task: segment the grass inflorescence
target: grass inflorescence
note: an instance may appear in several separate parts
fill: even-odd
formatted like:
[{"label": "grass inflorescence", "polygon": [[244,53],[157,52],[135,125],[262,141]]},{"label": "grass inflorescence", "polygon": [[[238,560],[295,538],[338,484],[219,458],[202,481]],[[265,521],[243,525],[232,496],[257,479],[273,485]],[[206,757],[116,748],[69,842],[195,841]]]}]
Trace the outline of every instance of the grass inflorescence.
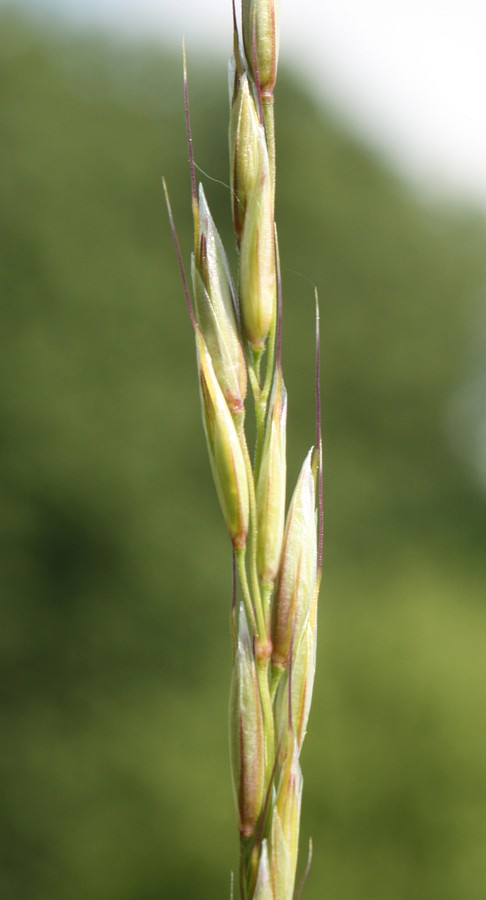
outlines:
[{"label": "grass inflorescence", "polygon": [[[233,5],[233,58],[230,63],[230,117],[229,132],[231,208],[238,253],[238,275],[235,281],[202,186],[197,184],[191,133],[186,60],[184,51],[184,99],[189,150],[194,237],[191,265],[192,295],[187,282],[165,183],[166,199],[196,345],[202,414],[213,478],[233,550],[234,570],[240,582],[241,602],[234,602],[231,619],[233,662],[230,709],[230,739],[233,783],[240,842],[240,900],[290,900],[301,893],[302,882],[295,894],[302,787],[299,757],[307,726],[315,669],[318,595],[322,568],[322,454],[320,421],[318,304],[316,295],[316,440],[304,459],[288,509],[286,501],[286,445],[287,393],[283,376],[281,347],[282,293],[274,203],[275,194],[274,91],[278,58],[278,12],[275,0],[242,0],[240,27]],[[255,415],[255,445],[250,451],[245,428],[247,389],[252,391]]]}]

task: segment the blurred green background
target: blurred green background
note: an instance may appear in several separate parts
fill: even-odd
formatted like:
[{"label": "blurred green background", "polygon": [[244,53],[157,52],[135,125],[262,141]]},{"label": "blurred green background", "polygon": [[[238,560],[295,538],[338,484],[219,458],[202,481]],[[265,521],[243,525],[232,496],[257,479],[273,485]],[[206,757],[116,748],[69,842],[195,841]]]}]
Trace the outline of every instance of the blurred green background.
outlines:
[{"label": "blurred green background", "polygon": [[[1,481],[1,831],[0,896],[10,900],[212,900],[229,896],[229,872],[238,863],[227,749],[227,700],[230,670],[228,623],[231,587],[231,555],[210,477],[199,412],[193,345],[163,202],[160,175],[168,181],[186,260],[191,248],[190,202],[179,59],[157,46],[141,46],[31,23],[0,9]],[[305,787],[301,858],[312,834],[315,861],[304,894],[307,900],[483,900],[486,888],[486,503],[474,470],[458,452],[473,441],[474,425],[461,412],[460,393],[480,362],[473,356],[486,282],[486,221],[476,212],[425,201],[309,97],[294,78],[282,71],[277,94],[278,214],[284,285],[284,364],[289,395],[289,484],[313,438],[313,282],[319,286],[322,302],[326,541],[315,701],[303,757]],[[194,140],[208,198],[226,244],[232,249],[228,194],[226,73],[207,60],[189,59]]]}]

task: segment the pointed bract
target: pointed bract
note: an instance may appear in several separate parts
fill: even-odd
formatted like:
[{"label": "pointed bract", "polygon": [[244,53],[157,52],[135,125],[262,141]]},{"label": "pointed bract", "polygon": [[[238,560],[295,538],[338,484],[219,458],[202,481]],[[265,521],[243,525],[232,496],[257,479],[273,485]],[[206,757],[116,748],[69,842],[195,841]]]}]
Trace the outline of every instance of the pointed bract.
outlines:
[{"label": "pointed bract", "polygon": [[253,895],[253,900],[275,900],[275,897],[272,886],[271,876],[268,852],[267,839],[262,841],[256,886]]},{"label": "pointed bract", "polygon": [[300,815],[303,781],[299,761],[298,749],[295,743],[289,747],[285,763],[281,773],[273,815],[278,824],[275,828],[275,835],[271,853],[271,866],[274,877],[274,886],[276,897],[280,900],[292,900],[295,880],[298,853],[299,837]]},{"label": "pointed bract", "polygon": [[290,854],[283,831],[280,819],[276,810],[274,810],[272,818],[270,837],[270,848],[269,852],[271,876],[273,889],[276,900],[292,900],[293,885],[288,885],[287,877],[290,866]]},{"label": "pointed bract", "polygon": [[244,333],[254,350],[262,350],[276,315],[276,280],[272,186],[266,145],[262,125],[260,129],[261,163],[258,181],[247,201],[246,211],[240,247],[240,298],[242,322]]},{"label": "pointed bract", "polygon": [[203,417],[212,472],[227,528],[235,549],[242,549],[246,544],[249,522],[249,501],[248,484],[245,464],[234,422],[215,374],[212,362],[203,338],[197,328],[196,335]]},{"label": "pointed bract", "polygon": [[264,758],[264,731],[256,669],[243,607],[239,615],[239,633],[237,650],[234,663],[230,705],[230,736],[233,783],[241,836],[248,837],[252,835],[263,806],[265,765]]},{"label": "pointed bract", "polygon": [[277,368],[270,403],[269,416],[266,429],[256,491],[258,526],[257,562],[259,576],[264,587],[272,588],[277,576],[280,561],[285,521],[286,476],[286,437],[287,395],[281,371]]},{"label": "pointed bract", "polygon": [[316,579],[317,547],[315,498],[315,485],[311,465],[311,450],[302,467],[292,499],[287,518],[280,566],[273,605],[272,626],[272,641],[273,645],[272,660],[274,665],[283,666],[287,664],[292,645],[297,646],[301,638],[313,596]]},{"label": "pointed bract", "polygon": [[[276,81],[279,49],[279,21],[278,0],[242,0],[243,41],[248,65],[254,80],[258,79],[261,91],[268,94],[272,92]],[[257,71],[255,71],[255,60],[256,56]]]},{"label": "pointed bract", "polygon": [[293,650],[291,666],[287,667],[286,671],[279,684],[275,706],[276,733],[284,736],[291,729],[293,733],[300,753],[306,731],[312,696],[315,672],[317,625],[316,624],[317,598],[314,598],[301,640]]},{"label": "pointed bract", "polygon": [[230,154],[230,175],[233,221],[237,239],[241,239],[248,199],[257,185],[262,164],[261,159],[262,148],[261,143],[261,129],[255,103],[245,72],[238,82],[231,105],[230,116],[229,142]]},{"label": "pointed bract", "polygon": [[246,367],[236,314],[235,294],[224,249],[207,204],[202,185],[199,186],[199,230],[197,238],[197,254],[192,260],[192,276],[196,318],[214,367],[215,372],[227,403],[232,414],[236,414],[242,411],[246,395],[247,383]]}]

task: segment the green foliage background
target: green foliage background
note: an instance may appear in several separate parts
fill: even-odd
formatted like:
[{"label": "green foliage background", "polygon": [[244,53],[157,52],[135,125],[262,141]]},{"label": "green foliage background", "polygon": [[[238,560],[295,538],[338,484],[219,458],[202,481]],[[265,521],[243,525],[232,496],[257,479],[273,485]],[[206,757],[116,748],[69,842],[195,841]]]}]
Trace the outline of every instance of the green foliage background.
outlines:
[{"label": "green foliage background", "polygon": [[[212,900],[229,896],[229,873],[237,859],[226,737],[229,656],[230,552],[210,478],[199,412],[193,345],[161,194],[161,174],[167,177],[187,259],[192,244],[179,60],[159,47],[122,46],[98,35],[70,35],[27,23],[5,9],[0,15],[1,472],[1,830],[0,895],[8,900]],[[314,838],[314,863],[305,893],[307,900],[483,900],[486,881],[486,617],[485,502],[471,474],[449,448],[446,410],[471,367],[468,333],[485,280],[486,222],[470,212],[427,206],[282,73],[277,96],[278,212],[284,283],[284,361],[289,397],[289,482],[313,438],[313,289],[318,284],[322,300],[326,521],[326,549],[315,704],[303,757],[305,781],[302,857],[309,834]],[[190,71],[196,161],[210,176],[228,182],[226,71],[191,58]],[[227,187],[203,177],[211,208],[231,249]]]}]

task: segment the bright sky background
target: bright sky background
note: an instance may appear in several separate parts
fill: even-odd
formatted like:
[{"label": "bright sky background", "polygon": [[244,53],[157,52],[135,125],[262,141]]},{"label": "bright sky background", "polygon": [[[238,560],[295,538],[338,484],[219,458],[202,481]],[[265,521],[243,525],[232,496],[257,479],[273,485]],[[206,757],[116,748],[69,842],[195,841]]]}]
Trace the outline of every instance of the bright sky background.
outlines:
[{"label": "bright sky background", "polygon": [[[379,150],[388,152],[401,171],[432,192],[466,199],[486,209],[486,0],[281,0],[281,59],[305,76],[310,87],[350,120]],[[201,46],[224,65],[231,52],[231,0],[0,0],[44,12],[85,25],[93,23],[112,31],[181,46],[181,35],[185,35],[189,54]],[[472,463],[486,491],[486,373],[482,369],[460,390],[451,406],[451,435],[464,434],[465,446],[456,446],[458,453]],[[484,341],[483,319],[474,328]]]},{"label": "bright sky background", "polygon": [[[404,171],[436,188],[462,193],[486,206],[486,0],[281,0],[281,59],[304,72],[314,89],[350,117],[367,136],[390,153]],[[115,30],[178,42],[184,32],[189,49],[203,44],[222,59],[229,56],[231,45],[231,0],[17,0],[39,12],[48,8],[83,23],[95,21]]]}]

